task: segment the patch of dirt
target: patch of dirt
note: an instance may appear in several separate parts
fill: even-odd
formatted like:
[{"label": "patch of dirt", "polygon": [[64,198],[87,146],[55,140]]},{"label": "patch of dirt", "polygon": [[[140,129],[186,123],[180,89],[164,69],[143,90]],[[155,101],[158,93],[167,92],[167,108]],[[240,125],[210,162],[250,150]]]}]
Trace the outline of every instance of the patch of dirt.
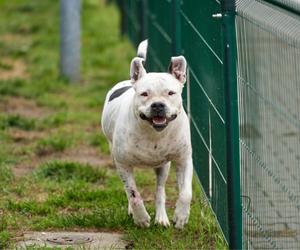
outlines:
[{"label": "patch of dirt", "polygon": [[43,202],[47,201],[49,195],[47,195],[49,194],[45,192],[41,192],[39,189],[35,194],[35,198],[37,202]]},{"label": "patch of dirt", "polygon": [[7,43],[16,42],[20,41],[20,39],[24,39],[23,36],[19,36],[21,35],[6,33],[8,34],[4,34],[0,36],[0,41],[7,42]]},{"label": "patch of dirt", "polygon": [[22,162],[15,165],[12,169],[12,171],[15,177],[18,178],[22,177],[32,172],[35,167],[39,164],[39,161],[37,159],[33,158],[32,157],[32,161],[29,162],[27,161]]},{"label": "patch of dirt", "polygon": [[15,165],[12,169],[13,173],[16,178],[19,178],[28,174],[32,172],[36,167],[45,162],[52,160],[62,160],[67,161],[78,162],[84,164],[90,164],[91,166],[99,168],[100,167],[113,168],[112,162],[109,156],[101,154],[95,149],[91,147],[84,146],[77,148],[68,150],[63,152],[55,153],[50,155],[46,155],[43,157],[34,156],[27,160],[19,163]]},{"label": "patch of dirt", "polygon": [[10,129],[9,131],[9,135],[15,143],[17,143],[21,145],[25,145],[31,143],[44,137],[45,137],[45,132],[41,131],[27,131],[15,129]]},{"label": "patch of dirt", "polygon": [[110,156],[99,153],[99,151],[92,147],[82,147],[80,148],[76,148],[69,151],[64,152],[63,157],[62,159],[66,160],[79,162],[83,164],[89,164],[95,167],[103,166],[111,168],[113,168],[112,162]]},{"label": "patch of dirt", "polygon": [[51,114],[50,110],[47,109],[39,106],[33,101],[22,97],[10,97],[0,102],[0,111],[6,113],[12,114],[16,114],[29,118],[38,118]]},{"label": "patch of dirt", "polygon": [[155,199],[155,191],[143,186],[141,186],[140,189],[141,195],[143,198],[144,202],[148,203],[154,201]]},{"label": "patch of dirt", "polygon": [[0,80],[20,79],[26,79],[30,76],[29,75],[26,69],[27,69],[26,65],[23,60],[19,59],[15,60],[13,60],[10,58],[2,58],[0,64]]},{"label": "patch of dirt", "polygon": [[173,200],[168,199],[170,200],[166,200],[166,204],[165,204],[167,208],[173,208],[174,210],[176,203],[176,199],[171,199]]}]

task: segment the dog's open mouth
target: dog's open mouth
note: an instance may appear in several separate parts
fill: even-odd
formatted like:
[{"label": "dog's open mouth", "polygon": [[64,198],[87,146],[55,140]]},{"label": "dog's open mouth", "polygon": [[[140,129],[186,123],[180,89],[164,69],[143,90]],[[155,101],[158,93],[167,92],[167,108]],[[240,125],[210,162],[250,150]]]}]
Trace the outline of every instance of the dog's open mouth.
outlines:
[{"label": "dog's open mouth", "polygon": [[156,116],[153,117],[149,119],[153,120],[152,121],[152,125],[154,129],[158,131],[162,131],[168,124],[168,121],[166,117]]},{"label": "dog's open mouth", "polygon": [[156,116],[152,117],[152,123],[155,125],[163,125],[167,123],[167,118],[165,117]]},{"label": "dog's open mouth", "polygon": [[140,115],[141,119],[146,120],[152,125],[154,129],[158,131],[162,131],[163,129],[167,127],[168,123],[173,120],[177,117],[177,115],[173,115],[169,118],[168,118],[165,116],[159,116],[147,117],[145,114],[141,113]]}]

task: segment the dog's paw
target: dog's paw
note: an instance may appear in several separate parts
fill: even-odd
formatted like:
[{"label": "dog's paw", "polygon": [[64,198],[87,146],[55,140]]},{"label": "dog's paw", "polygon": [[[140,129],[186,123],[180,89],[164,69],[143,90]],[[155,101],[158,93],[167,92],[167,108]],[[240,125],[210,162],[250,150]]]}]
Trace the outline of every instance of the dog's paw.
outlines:
[{"label": "dog's paw", "polygon": [[135,224],[141,227],[149,227],[150,225],[150,219],[151,219],[149,215],[146,210],[142,213],[138,212],[139,213],[133,212],[133,216],[134,222]]},{"label": "dog's paw", "polygon": [[165,210],[163,211],[157,211],[156,213],[155,220],[155,224],[158,224],[163,226],[166,227],[170,226],[170,223],[167,215]]},{"label": "dog's paw", "polygon": [[175,212],[173,219],[174,225],[175,223],[175,228],[180,229],[182,229],[183,228],[185,224],[187,224],[189,217],[189,215],[184,215],[176,214]]},{"label": "dog's paw", "polygon": [[139,218],[141,217],[135,218],[134,216],[134,222],[137,226],[142,227],[149,227],[150,225],[150,216],[148,215],[143,218]]},{"label": "dog's paw", "polygon": [[131,203],[130,204],[132,211],[132,213],[135,224],[141,227],[149,227],[150,225],[150,217],[144,206],[143,201],[140,199],[138,199],[134,198],[136,199],[131,199]]},{"label": "dog's paw", "polygon": [[181,229],[183,228],[185,224],[187,224],[189,218],[190,208],[190,203],[184,203],[180,201],[177,201],[176,207],[173,218],[173,221],[175,225],[175,228]]}]

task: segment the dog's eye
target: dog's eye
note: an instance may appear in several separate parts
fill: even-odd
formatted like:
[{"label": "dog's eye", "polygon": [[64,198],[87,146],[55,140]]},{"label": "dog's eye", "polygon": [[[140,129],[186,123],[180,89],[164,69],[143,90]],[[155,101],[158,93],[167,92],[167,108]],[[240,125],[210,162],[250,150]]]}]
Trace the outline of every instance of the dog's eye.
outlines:
[{"label": "dog's eye", "polygon": [[175,95],[173,94],[177,94],[173,91],[169,91],[168,94],[170,96]]},{"label": "dog's eye", "polygon": [[147,97],[148,95],[148,93],[147,92],[143,92],[142,91],[141,96]]}]

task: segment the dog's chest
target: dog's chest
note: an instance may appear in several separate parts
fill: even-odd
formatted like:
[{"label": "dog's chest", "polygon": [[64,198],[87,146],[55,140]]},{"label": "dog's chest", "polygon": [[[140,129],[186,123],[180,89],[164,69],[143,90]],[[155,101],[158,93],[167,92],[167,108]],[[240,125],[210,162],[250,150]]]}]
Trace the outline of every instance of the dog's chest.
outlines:
[{"label": "dog's chest", "polygon": [[171,160],[175,160],[175,159],[179,152],[177,152],[176,147],[177,146],[173,144],[168,141],[162,142],[152,142],[140,140],[133,143],[134,145],[131,146],[129,150],[130,151],[130,155],[132,155],[134,160],[138,163],[143,165],[156,166],[160,165],[167,162]]},{"label": "dog's chest", "polygon": [[133,137],[128,138],[123,145],[118,149],[118,158],[124,163],[135,166],[154,167],[167,163],[168,161],[175,160],[180,154],[181,149],[183,149],[183,146],[180,141],[175,139],[171,140],[167,138],[165,139],[154,141],[156,140],[148,140],[144,138],[138,137]]}]

